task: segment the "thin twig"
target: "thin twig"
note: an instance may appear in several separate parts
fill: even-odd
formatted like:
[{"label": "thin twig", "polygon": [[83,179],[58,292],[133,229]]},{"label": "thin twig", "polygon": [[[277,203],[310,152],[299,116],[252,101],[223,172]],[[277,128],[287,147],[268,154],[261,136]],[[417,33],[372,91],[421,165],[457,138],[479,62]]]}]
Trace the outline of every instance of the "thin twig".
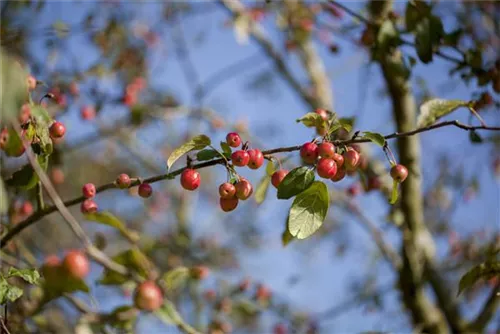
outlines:
[{"label": "thin twig", "polygon": [[[401,133],[397,132],[384,136],[385,140],[411,136],[443,127],[452,126],[469,131],[477,130],[494,131],[500,131],[500,127],[482,126],[469,126],[456,121],[446,121],[425,127],[410,131]],[[4,247],[11,239],[23,230],[31,225],[45,216],[58,210],[57,205],[47,207],[43,210],[35,212],[34,214],[12,228],[0,241],[0,249]],[[181,174],[187,167],[183,167],[169,173],[154,176],[143,180],[143,182],[152,183],[168,179],[172,179]],[[292,152],[300,150],[301,146],[297,146],[283,147],[262,151],[262,153],[267,156],[277,153]],[[200,169],[220,164],[225,164],[224,160],[222,158],[191,165],[191,169]],[[337,146],[347,145],[357,143],[366,143],[371,141],[365,138],[357,138],[346,140],[338,140],[334,142]],[[62,203],[63,207],[73,206],[84,201],[85,197],[81,196]],[[117,188],[114,182],[97,187],[97,193]],[[137,180],[131,183],[130,187],[137,186],[140,182]]]}]

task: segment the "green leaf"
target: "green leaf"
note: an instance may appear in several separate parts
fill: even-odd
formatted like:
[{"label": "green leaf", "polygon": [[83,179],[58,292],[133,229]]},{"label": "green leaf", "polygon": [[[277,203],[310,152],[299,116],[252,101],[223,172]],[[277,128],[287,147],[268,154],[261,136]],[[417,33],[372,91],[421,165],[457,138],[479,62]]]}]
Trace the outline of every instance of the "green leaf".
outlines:
[{"label": "green leaf", "polygon": [[444,35],[444,29],[442,24],[441,19],[435,16],[430,16],[425,18],[417,24],[415,34],[415,42],[417,54],[420,60],[424,63],[428,63],[432,61],[433,57],[433,53],[434,49],[438,47],[440,43],[441,39]]},{"label": "green leaf", "polygon": [[22,105],[28,98],[28,92],[27,81],[26,81],[28,74],[15,59],[8,55],[3,48],[0,48],[0,61],[2,70],[0,74],[0,85],[2,88],[2,97],[0,103],[0,123],[7,124],[13,119],[17,117],[19,111]]},{"label": "green leaf", "polygon": [[393,184],[390,201],[390,204],[395,204],[397,202],[398,198],[398,187],[399,183],[397,181],[393,180]]},{"label": "green leaf", "polygon": [[211,160],[217,157],[220,157],[219,153],[215,150],[211,149],[204,149],[206,150],[202,150],[197,153],[196,158],[199,161],[204,161]]},{"label": "green leaf", "polygon": [[464,290],[472,286],[481,279],[489,279],[496,276],[500,278],[500,262],[485,262],[474,267],[470,270],[462,277],[460,281],[457,296]]},{"label": "green leaf", "polygon": [[[17,171],[12,175],[10,179],[6,180],[6,184],[9,186],[18,187],[22,189],[27,190],[32,189],[38,183],[39,179],[31,165],[25,165],[24,167]],[[48,165],[48,156],[38,156],[38,161],[43,170],[46,170]]]},{"label": "green leaf", "polygon": [[[44,274],[45,280],[43,285],[44,293],[42,304],[46,303],[61,296],[66,293],[72,293],[78,291],[89,293],[90,289],[87,285],[84,280],[77,278],[72,277],[67,274],[62,266],[57,267],[51,267],[50,270],[42,269],[42,273]],[[59,278],[64,277],[64,280]]]},{"label": "green leaf", "polygon": [[[112,258],[114,262],[121,264],[128,268],[129,270],[133,270],[145,278],[149,269],[149,261],[145,255],[136,247],[130,249],[118,254]],[[99,284],[104,285],[114,285],[121,284],[125,283],[129,278],[110,270],[105,269],[103,275],[99,281]]]},{"label": "green leaf", "polygon": [[269,161],[266,167],[266,173],[268,176],[272,176],[276,170],[276,168],[273,161]]},{"label": "green leaf", "polygon": [[173,303],[166,299],[165,299],[164,303],[160,309],[155,312],[155,314],[160,320],[166,324],[173,325],[178,324],[183,322],[182,318],[178,312],[173,304]]},{"label": "green leaf", "polygon": [[282,239],[282,245],[285,247],[291,242],[295,239],[289,230],[288,223],[289,218],[287,218],[287,222],[285,226],[285,228],[282,234],[281,241]]},{"label": "green leaf", "polygon": [[225,142],[221,141],[220,145],[222,150],[223,150],[223,153],[230,156],[232,152],[231,147]]},{"label": "green leaf", "polygon": [[277,196],[278,199],[288,199],[300,193],[309,188],[314,181],[315,176],[313,171],[308,167],[304,166],[302,167],[298,167],[289,172],[282,181],[278,187]]},{"label": "green leaf", "polygon": [[429,126],[433,124],[440,118],[444,116],[449,114],[455,110],[461,107],[467,107],[468,101],[458,100],[432,99],[424,103],[420,107],[420,113],[417,122],[417,127],[419,128]]},{"label": "green leaf", "polygon": [[469,138],[471,142],[475,144],[482,143],[483,141],[482,137],[476,132],[478,131],[473,130],[471,131],[469,131]]},{"label": "green leaf", "polygon": [[423,1],[419,0],[413,1],[408,1],[406,6],[405,13],[405,25],[407,31],[412,31],[416,29],[418,23],[427,16],[431,14],[431,7]]},{"label": "green leaf", "polygon": [[22,279],[31,284],[38,284],[40,277],[40,275],[36,269],[17,269],[13,267],[10,267],[8,273],[8,277],[12,277],[14,276],[22,278]]},{"label": "green leaf", "polygon": [[384,136],[378,133],[370,132],[363,132],[363,138],[369,139],[369,140],[378,145],[382,147],[384,147],[386,143]]},{"label": "green leaf", "polygon": [[46,109],[40,106],[36,105],[31,105],[31,114],[34,121],[34,128],[35,136],[37,139],[41,149],[41,154],[48,155],[52,153],[53,149],[53,143],[50,137],[49,128],[53,121]]},{"label": "green leaf", "polygon": [[110,226],[118,230],[124,237],[128,239],[132,242],[137,242],[140,238],[137,232],[129,230],[123,222],[118,218],[109,212],[95,212],[97,213],[86,214],[85,217],[86,220],[96,222],[101,224]]},{"label": "green leaf", "polygon": [[125,305],[115,308],[109,315],[109,319],[108,323],[113,327],[117,329],[129,330],[133,330],[135,322],[136,322],[139,311],[134,307],[129,305]]},{"label": "green leaf", "polygon": [[10,157],[15,157],[19,156],[19,152],[21,152],[23,148],[23,144],[21,139],[17,133],[14,128],[10,127],[9,129],[8,127],[8,139],[6,145],[4,149],[5,154]]},{"label": "green leaf", "polygon": [[6,214],[8,212],[9,204],[8,194],[5,188],[4,182],[3,179],[0,178],[0,215]]},{"label": "green leaf", "polygon": [[183,155],[191,151],[196,150],[200,150],[210,145],[211,143],[210,138],[205,135],[198,135],[174,150],[170,155],[167,161],[167,167],[168,169]]},{"label": "green leaf", "polygon": [[309,112],[299,119],[296,120],[297,123],[301,123],[305,125],[307,127],[316,127],[317,125],[322,123],[323,119],[320,114],[318,114],[314,112]]},{"label": "green leaf", "polygon": [[185,267],[177,267],[165,273],[162,278],[165,283],[166,287],[168,291],[173,291],[181,287],[186,283],[190,276],[189,273],[189,268]]},{"label": "green leaf", "polygon": [[5,278],[0,275],[0,305],[2,305],[9,301],[12,302],[18,299],[19,298],[23,295],[23,290],[13,285],[9,284]]},{"label": "green leaf", "polygon": [[258,185],[257,185],[254,197],[257,204],[261,204],[265,199],[270,183],[271,179],[268,175],[264,175],[261,179]]},{"label": "green leaf", "polygon": [[350,117],[348,118],[341,118],[338,120],[340,124],[347,132],[351,132],[354,126],[355,122],[355,117]]},{"label": "green leaf", "polygon": [[382,24],[378,32],[377,39],[377,45],[378,49],[382,52],[387,52],[388,48],[392,47],[397,46],[400,40],[399,38],[399,34],[395,27],[393,22],[390,20],[385,20]]},{"label": "green leaf", "polygon": [[320,228],[326,217],[329,205],[329,196],[327,187],[322,181],[315,181],[308,189],[297,195],[289,211],[288,224],[288,229],[291,235],[299,239],[304,239],[310,236]]}]

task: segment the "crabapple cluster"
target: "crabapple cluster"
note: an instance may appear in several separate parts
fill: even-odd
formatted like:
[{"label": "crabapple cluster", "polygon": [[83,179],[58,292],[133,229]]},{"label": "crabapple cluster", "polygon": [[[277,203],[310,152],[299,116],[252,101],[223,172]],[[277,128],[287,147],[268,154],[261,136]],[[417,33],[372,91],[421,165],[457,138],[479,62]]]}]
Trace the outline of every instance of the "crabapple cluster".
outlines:
[{"label": "crabapple cluster", "polygon": [[78,250],[69,250],[66,254],[62,261],[61,261],[59,257],[55,255],[48,256],[46,259],[44,264],[41,269],[44,276],[46,280],[56,280],[60,279],[59,275],[62,271],[67,275],[75,279],[83,279],[89,274],[90,270],[90,263],[86,255],[82,251]]},{"label": "crabapple cluster", "polygon": [[93,199],[95,196],[97,192],[95,185],[91,183],[86,183],[82,188],[82,194],[85,199],[81,204],[80,208],[82,213],[85,214],[89,214],[97,212],[98,208],[98,207],[94,200]]}]

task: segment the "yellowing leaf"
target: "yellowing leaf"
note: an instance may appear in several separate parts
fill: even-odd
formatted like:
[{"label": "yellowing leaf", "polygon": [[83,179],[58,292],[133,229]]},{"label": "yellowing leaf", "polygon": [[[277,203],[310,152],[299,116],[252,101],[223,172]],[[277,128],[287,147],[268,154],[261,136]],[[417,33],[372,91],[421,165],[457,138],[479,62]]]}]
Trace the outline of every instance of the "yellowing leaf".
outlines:
[{"label": "yellowing leaf", "polygon": [[449,114],[455,110],[461,107],[465,107],[468,105],[468,101],[458,100],[432,99],[422,104],[420,108],[420,113],[417,122],[417,127],[419,128],[429,126],[433,124],[440,118],[444,116]]},{"label": "yellowing leaf", "polygon": [[85,219],[113,227],[118,230],[121,234],[132,242],[135,242],[139,240],[139,235],[134,231],[129,230],[122,221],[115,216],[109,212],[98,212],[85,215]]},{"label": "yellowing leaf", "polygon": [[266,176],[263,176],[256,188],[255,195],[254,197],[257,204],[261,204],[265,199],[269,186],[271,180],[269,176],[265,175]]},{"label": "yellowing leaf", "polygon": [[182,145],[173,151],[170,155],[167,161],[167,167],[168,169],[183,155],[191,151],[196,150],[200,150],[210,145],[211,143],[210,138],[205,135],[198,135]]}]

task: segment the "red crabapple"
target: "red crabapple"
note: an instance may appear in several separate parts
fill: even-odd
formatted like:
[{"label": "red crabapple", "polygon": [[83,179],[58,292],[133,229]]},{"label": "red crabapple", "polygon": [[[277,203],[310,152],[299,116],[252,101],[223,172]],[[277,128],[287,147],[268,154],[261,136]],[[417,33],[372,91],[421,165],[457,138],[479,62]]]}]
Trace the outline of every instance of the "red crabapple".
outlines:
[{"label": "red crabapple", "polygon": [[338,182],[342,180],[346,175],[346,170],[343,168],[337,168],[337,171],[336,174],[330,179],[334,182]]},{"label": "red crabapple", "polygon": [[320,177],[328,179],[334,177],[337,171],[337,166],[334,160],[325,158],[320,158],[317,164],[317,172]]},{"label": "red crabapple", "polygon": [[159,309],[163,304],[163,294],[161,290],[157,284],[153,281],[144,281],[137,286],[134,292],[134,304],[138,309],[146,311],[155,311]]},{"label": "red crabapple", "polygon": [[234,152],[233,152],[231,156],[231,160],[232,160],[234,165],[240,167],[246,166],[249,162],[250,161],[250,157],[248,152],[243,150],[239,150]]},{"label": "red crabapple", "polygon": [[118,188],[121,189],[125,189],[129,187],[131,183],[131,180],[128,174],[122,173],[117,178],[115,182]]},{"label": "red crabapple", "polygon": [[282,169],[273,173],[271,180],[272,185],[276,188],[278,188],[279,185],[289,172],[288,170]]},{"label": "red crabapple", "polygon": [[237,206],[239,201],[237,197],[227,198],[223,198],[221,197],[219,202],[221,209],[225,212],[229,212],[234,210]]},{"label": "red crabapple", "polygon": [[236,189],[236,197],[241,200],[245,200],[249,198],[253,192],[253,188],[251,184],[248,180],[244,179],[240,179],[240,181],[236,183],[235,187]]},{"label": "red crabapple", "polygon": [[323,158],[333,158],[333,157],[335,153],[335,145],[330,142],[322,142],[322,143],[318,145],[318,155]]},{"label": "red crabapple", "polygon": [[80,208],[82,213],[85,214],[90,214],[95,213],[98,209],[98,207],[96,203],[91,199],[85,199],[81,204]]},{"label": "red crabapple", "polygon": [[336,163],[338,168],[339,168],[343,167],[344,163],[344,157],[341,155],[337,153],[334,153],[332,158]]},{"label": "red crabapple", "polygon": [[190,269],[190,274],[191,278],[201,280],[205,279],[209,274],[210,271],[209,268],[203,265],[197,265],[199,266],[195,266]]},{"label": "red crabapple", "polygon": [[89,105],[87,105],[82,107],[80,112],[82,119],[86,120],[90,120],[94,119],[96,115],[96,111],[94,107]]},{"label": "red crabapple", "polygon": [[234,185],[228,182],[224,182],[226,183],[221,184],[219,188],[219,194],[221,198],[225,199],[229,199],[234,198],[236,191],[236,189]]},{"label": "red crabapple", "polygon": [[88,199],[91,198],[95,197],[96,193],[96,189],[95,185],[91,183],[86,183],[82,188],[82,192],[84,197]]},{"label": "red crabapple", "polygon": [[328,120],[329,116],[328,112],[326,110],[319,108],[314,111],[315,113],[320,115],[323,120]]},{"label": "red crabapple", "polygon": [[37,81],[35,77],[31,75],[30,74],[27,78],[27,82],[28,90],[31,91],[35,89],[37,85]]},{"label": "red crabapple", "polygon": [[232,132],[227,134],[226,139],[227,144],[232,147],[236,147],[235,148],[241,145],[241,139],[238,133],[234,132]]},{"label": "red crabapple", "polygon": [[188,168],[183,171],[181,175],[181,186],[185,189],[191,191],[192,191],[198,188],[201,182],[201,178],[199,172],[193,169]]},{"label": "red crabapple", "polygon": [[247,151],[249,156],[249,160],[248,167],[251,169],[257,169],[261,167],[263,165],[264,161],[264,156],[260,150],[256,149],[252,149]]},{"label": "red crabapple", "polygon": [[351,171],[355,170],[359,163],[360,157],[359,153],[355,150],[353,149],[349,149],[343,154],[345,167],[347,171]]},{"label": "red crabapple", "polygon": [[301,148],[300,151],[300,155],[302,159],[305,163],[311,164],[315,162],[316,162],[318,155],[318,146],[314,143],[310,142],[306,142]]},{"label": "red crabapple", "polygon": [[390,173],[391,176],[396,182],[401,183],[407,178],[408,174],[408,169],[404,166],[400,164],[396,164],[398,165],[395,165],[391,168]]},{"label": "red crabapple", "polygon": [[153,190],[151,185],[147,183],[141,183],[138,188],[138,193],[140,197],[145,198],[149,198],[152,194]]},{"label": "red crabapple", "polygon": [[50,127],[49,131],[51,139],[52,138],[62,138],[64,135],[66,130],[65,125],[58,121],[55,121]]},{"label": "red crabapple", "polygon": [[90,270],[90,264],[85,254],[80,251],[76,250],[70,250],[66,255],[63,261],[62,265],[68,274],[74,278],[81,279],[85,278],[89,274]]}]

